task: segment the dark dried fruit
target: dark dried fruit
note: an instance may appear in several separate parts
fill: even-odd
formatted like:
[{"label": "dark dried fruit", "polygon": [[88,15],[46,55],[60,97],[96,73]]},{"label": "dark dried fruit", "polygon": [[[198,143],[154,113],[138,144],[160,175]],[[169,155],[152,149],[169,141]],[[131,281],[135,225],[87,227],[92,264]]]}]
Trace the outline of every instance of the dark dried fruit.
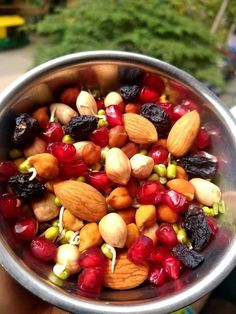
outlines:
[{"label": "dark dried fruit", "polygon": [[178,162],[185,170],[190,177],[199,177],[205,179],[210,179],[214,176],[216,172],[217,164],[216,159],[212,159],[202,155],[196,154],[190,154],[186,156],[179,159]]},{"label": "dark dried fruit", "polygon": [[28,144],[39,134],[40,130],[40,126],[37,120],[33,118],[29,115],[25,113],[22,114],[16,118],[16,122],[15,129],[13,135],[13,142],[18,145]]},{"label": "dark dried fruit", "polygon": [[94,116],[90,115],[85,115],[81,116],[73,117],[68,124],[64,126],[64,130],[66,134],[70,134],[76,141],[86,140],[88,139],[90,134],[97,128],[97,123],[98,119]]},{"label": "dark dried fruit", "polygon": [[204,261],[204,256],[201,254],[193,250],[188,249],[187,247],[181,244],[178,244],[172,249],[172,253],[187,267],[191,268],[191,269],[195,268]]},{"label": "dark dried fruit", "polygon": [[32,174],[28,173],[30,174],[21,174],[13,176],[10,177],[8,182],[15,195],[19,198],[23,200],[28,200],[41,196],[46,190],[46,189],[43,184],[36,179],[29,181],[29,177],[30,178]]},{"label": "dark dried fruit", "polygon": [[132,101],[136,99],[138,95],[140,88],[138,85],[123,85],[120,89],[120,94],[124,100],[128,102],[128,101]]},{"label": "dark dried fruit", "polygon": [[183,226],[185,229],[188,237],[194,249],[198,251],[202,250],[208,243],[210,239],[211,234],[211,230],[209,226],[206,218],[203,212],[200,207],[194,206],[190,206],[186,211],[183,220]]},{"label": "dark dried fruit", "polygon": [[141,108],[140,114],[146,118],[153,123],[157,130],[160,137],[166,137],[171,128],[171,121],[166,111],[165,111],[159,106],[154,103],[145,103]]},{"label": "dark dried fruit", "polygon": [[140,69],[129,67],[121,67],[119,70],[120,77],[120,81],[124,84],[132,85],[133,84],[137,84],[141,83],[142,80],[144,75],[144,71]]}]

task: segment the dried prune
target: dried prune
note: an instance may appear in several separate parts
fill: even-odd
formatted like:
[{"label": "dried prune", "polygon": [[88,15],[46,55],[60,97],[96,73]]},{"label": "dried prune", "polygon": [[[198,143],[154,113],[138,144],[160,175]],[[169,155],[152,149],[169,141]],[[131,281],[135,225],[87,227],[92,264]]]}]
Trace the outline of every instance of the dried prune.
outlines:
[{"label": "dried prune", "polygon": [[181,158],[177,161],[185,170],[190,177],[199,177],[205,179],[210,179],[215,175],[217,167],[217,163],[215,159],[212,159],[202,155],[198,154],[190,154]]},{"label": "dried prune", "polygon": [[73,117],[69,122],[69,123],[64,126],[64,129],[65,133],[69,134],[77,141],[86,140],[88,139],[90,134],[97,128],[97,123],[98,119],[94,116],[90,115],[85,115],[81,116]]},{"label": "dried prune", "polygon": [[125,101],[132,101],[136,99],[138,95],[140,88],[138,85],[123,85],[120,89],[120,94]]},{"label": "dried prune", "polygon": [[144,71],[140,69],[129,67],[120,67],[119,70],[120,82],[121,80],[122,84],[129,84],[127,85],[137,84],[141,83],[142,80],[144,75]]},{"label": "dried prune", "polygon": [[15,144],[18,145],[22,145],[27,144],[27,145],[39,134],[40,130],[40,126],[37,120],[33,118],[29,115],[25,113],[24,113],[19,116],[16,119],[15,123],[16,123],[12,139]]},{"label": "dried prune", "polygon": [[8,181],[9,185],[13,191],[16,196],[23,200],[28,200],[41,196],[45,191],[46,193],[46,189],[43,184],[36,179],[29,181],[29,179],[31,176],[30,172],[28,175],[28,173],[26,174],[21,174],[13,176],[10,177]]},{"label": "dried prune", "polygon": [[191,268],[191,269],[195,268],[204,261],[204,256],[201,254],[193,250],[191,250],[185,246],[181,244],[177,244],[172,250],[172,253],[187,267]]},{"label": "dried prune", "polygon": [[206,218],[201,208],[200,208],[196,206],[189,206],[189,208],[187,209],[183,218],[183,227],[184,227],[192,245],[194,249],[198,251],[203,249],[208,243],[210,239],[211,234],[211,230],[209,226]]},{"label": "dried prune", "polygon": [[159,106],[154,103],[147,103],[143,105],[142,105],[140,113],[143,116],[153,123],[157,130],[160,137],[164,137],[167,136],[168,132],[170,131],[171,125],[171,121],[166,111],[165,111]]}]

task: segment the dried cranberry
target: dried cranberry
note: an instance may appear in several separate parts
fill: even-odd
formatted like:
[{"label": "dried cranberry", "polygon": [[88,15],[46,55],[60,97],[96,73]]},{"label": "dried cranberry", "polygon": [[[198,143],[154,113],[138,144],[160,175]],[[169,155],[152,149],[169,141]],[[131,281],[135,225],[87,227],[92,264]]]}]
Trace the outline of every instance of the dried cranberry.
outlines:
[{"label": "dried cranberry", "polygon": [[61,102],[70,106],[72,106],[76,104],[76,100],[78,96],[80,91],[78,87],[68,87],[64,89],[60,95],[60,100]]},{"label": "dried cranberry", "polygon": [[168,161],[168,157],[169,153],[168,150],[163,147],[159,145],[154,145],[149,151],[148,156],[152,157],[154,161],[155,164],[166,164]]},{"label": "dried cranberry", "polygon": [[195,145],[200,149],[203,149],[209,146],[210,142],[210,136],[205,129],[201,128],[199,131],[199,132],[195,141]]},{"label": "dried cranberry", "polygon": [[79,290],[80,290],[87,293],[99,294],[101,290],[103,281],[103,269],[99,267],[90,267],[92,268],[87,268],[83,269],[79,276],[78,281],[78,286]]},{"label": "dried cranberry", "polygon": [[204,261],[204,256],[201,254],[191,249],[191,250],[189,249],[185,246],[181,244],[177,244],[172,250],[173,254],[187,267],[192,269],[195,268]]},{"label": "dried cranberry", "polygon": [[90,136],[90,140],[100,147],[104,147],[108,145],[109,139],[109,133],[108,128],[104,127],[97,129],[92,132]]},{"label": "dried cranberry", "polygon": [[4,217],[7,218],[14,218],[18,217],[19,213],[17,206],[17,199],[14,194],[6,193],[0,196],[0,210]]},{"label": "dried cranberry", "polygon": [[59,122],[48,122],[43,133],[43,138],[47,143],[54,142],[61,142],[62,139],[64,135],[64,131],[63,131],[62,127]]},{"label": "dried cranberry", "polygon": [[218,230],[217,223],[216,219],[215,219],[212,217],[206,217],[207,221],[208,224],[211,230],[211,234],[212,236],[216,236]]},{"label": "dried cranberry", "polygon": [[180,274],[181,267],[181,263],[179,259],[178,259],[174,256],[170,257],[168,257],[164,262],[164,269],[166,273],[167,273],[170,278],[175,280],[179,278]]},{"label": "dried cranberry", "polygon": [[108,193],[110,192],[112,188],[112,184],[110,180],[108,178],[105,171],[98,171],[94,172],[90,172],[86,174],[86,182],[91,185],[98,190],[103,193]]},{"label": "dried cranberry", "polygon": [[61,174],[61,175],[68,179],[71,178],[82,176],[84,176],[87,170],[87,166],[83,160],[78,159],[70,162],[62,163],[60,164]]},{"label": "dried cranberry", "polygon": [[143,84],[155,90],[160,94],[158,95],[162,95],[165,89],[165,84],[163,80],[160,77],[149,73],[145,75],[143,82]]},{"label": "dried cranberry", "polygon": [[38,228],[38,222],[33,218],[26,218],[18,220],[14,226],[14,233],[17,238],[24,240],[32,240],[35,236],[37,232]]},{"label": "dried cranberry", "polygon": [[100,249],[95,247],[96,248],[90,248],[80,254],[79,260],[79,264],[81,268],[100,267],[103,269],[105,268],[107,263],[107,259]]},{"label": "dried cranberry", "polygon": [[97,106],[98,111],[99,110],[104,108],[104,99],[99,97],[97,98],[95,98]]},{"label": "dried cranberry", "polygon": [[156,102],[158,102],[160,98],[160,94],[156,91],[151,88],[145,86],[145,87],[142,88],[139,94],[139,99],[141,103]]},{"label": "dried cranberry", "polygon": [[174,121],[175,120],[173,112],[174,105],[172,103],[168,102],[159,102],[158,104],[168,115],[171,121]]},{"label": "dried cranberry", "polygon": [[56,257],[57,249],[56,245],[51,241],[43,237],[40,237],[33,239],[30,246],[31,250],[31,251],[35,257],[43,261],[48,261],[52,260]]},{"label": "dried cranberry", "polygon": [[7,182],[10,177],[16,174],[17,170],[17,168],[14,162],[10,161],[4,161],[0,162],[0,182]]},{"label": "dried cranberry", "polygon": [[69,123],[64,126],[65,133],[67,133],[73,137],[76,141],[86,140],[88,139],[90,134],[97,128],[97,123],[98,119],[94,116],[90,115],[82,115],[84,116],[80,116],[72,117],[72,118],[69,122]]},{"label": "dried cranberry", "polygon": [[151,268],[148,276],[148,280],[153,284],[160,286],[167,282],[169,279],[167,274],[164,269],[164,268],[157,266],[152,268]]},{"label": "dried cranberry", "polygon": [[188,204],[186,196],[174,190],[168,190],[167,192],[166,190],[162,197],[162,202],[170,207],[170,208],[179,213],[183,212],[186,207]]},{"label": "dried cranberry", "polygon": [[142,183],[139,187],[138,187],[136,195],[137,202],[141,204],[157,204],[161,201],[163,193],[164,193],[165,189],[162,184],[158,181],[150,181]]},{"label": "dried cranberry", "polygon": [[58,161],[63,162],[70,162],[76,159],[76,150],[74,146],[75,145],[59,142],[55,142],[48,145],[47,150],[48,151],[58,159]]},{"label": "dried cranberry", "polygon": [[174,246],[178,243],[177,236],[175,230],[174,230],[172,225],[168,223],[162,223],[158,229],[157,228],[156,235],[158,240],[161,244],[169,246]]},{"label": "dried cranberry", "polygon": [[139,92],[140,87],[137,85],[122,85],[120,89],[120,94],[123,99],[128,102],[134,101],[137,97]]},{"label": "dried cranberry", "polygon": [[106,118],[108,123],[110,127],[114,127],[118,125],[122,125],[124,124],[122,115],[122,111],[119,106],[115,105],[111,105],[107,107],[106,108],[105,110],[106,114]]},{"label": "dried cranberry", "polygon": [[174,121],[178,120],[179,119],[187,113],[191,111],[186,107],[185,107],[182,105],[176,105],[173,109],[173,111],[172,116]]},{"label": "dried cranberry", "polygon": [[171,252],[165,247],[156,247],[151,253],[148,258],[148,262],[152,264],[157,265],[155,264],[163,265],[165,259],[172,256]]},{"label": "dried cranberry", "polygon": [[128,250],[127,254],[127,258],[132,262],[135,264],[145,264],[147,261],[149,255],[150,255],[154,248],[153,241],[148,237],[144,235],[140,235]]}]

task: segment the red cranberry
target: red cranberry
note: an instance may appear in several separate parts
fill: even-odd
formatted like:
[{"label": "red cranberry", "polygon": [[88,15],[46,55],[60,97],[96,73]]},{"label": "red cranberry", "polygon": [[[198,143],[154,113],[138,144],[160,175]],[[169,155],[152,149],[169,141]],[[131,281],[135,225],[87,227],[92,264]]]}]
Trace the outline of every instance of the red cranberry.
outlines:
[{"label": "red cranberry", "polygon": [[80,91],[78,87],[69,87],[64,89],[60,96],[60,100],[61,102],[70,106],[72,106],[76,104],[76,100],[78,96]]},{"label": "red cranberry", "polygon": [[159,93],[159,95],[162,95],[165,89],[165,84],[163,80],[158,76],[151,74],[146,74],[143,81],[144,85],[149,86],[147,87],[151,88]]},{"label": "red cranberry", "polygon": [[110,180],[108,178],[105,171],[99,171],[95,172],[89,172],[86,176],[86,182],[91,185],[98,190],[103,193],[108,193],[110,192],[112,188],[112,184]]},{"label": "red cranberry", "polygon": [[173,121],[175,120],[174,117],[173,111],[174,105],[172,103],[168,102],[163,102],[165,103],[158,103],[159,106],[168,114],[169,118]]},{"label": "red cranberry", "polygon": [[169,153],[168,150],[163,147],[159,145],[156,145],[151,148],[148,154],[151,158],[153,158],[155,164],[166,164],[168,161],[168,157]]},{"label": "red cranberry", "polygon": [[31,251],[34,256],[40,260],[45,261],[49,261],[54,259],[56,255],[57,251],[57,248],[55,244],[51,241],[43,237],[39,237],[34,239],[33,239],[31,243]]},{"label": "red cranberry", "polygon": [[79,290],[89,293],[99,294],[101,290],[103,281],[103,272],[102,268],[98,267],[90,267],[92,268],[87,268],[83,269],[79,276],[78,281],[78,286]]},{"label": "red cranberry", "polygon": [[61,142],[62,139],[64,135],[64,132],[60,123],[56,122],[49,122],[46,126],[45,130],[43,133],[43,138],[47,143],[52,142]]},{"label": "red cranberry", "polygon": [[97,104],[97,109],[99,110],[104,108],[104,99],[102,98],[97,98],[95,99]]},{"label": "red cranberry", "polygon": [[76,159],[76,150],[74,146],[75,145],[59,142],[55,142],[48,145],[47,150],[59,160],[57,161],[64,162],[70,162]]},{"label": "red cranberry", "polygon": [[191,100],[187,99],[183,100],[181,103],[181,105],[184,106],[190,111],[196,110],[197,111],[200,113],[201,111],[201,107]]},{"label": "red cranberry", "polygon": [[14,175],[17,171],[17,168],[14,162],[10,161],[3,161],[1,162],[0,163],[0,182],[7,182],[9,178],[10,177]]},{"label": "red cranberry", "polygon": [[15,234],[17,238],[24,240],[32,240],[35,236],[37,232],[38,228],[38,222],[33,218],[25,218],[16,222],[15,226],[14,227],[14,234]]},{"label": "red cranberry", "polygon": [[210,142],[210,136],[205,129],[201,128],[199,131],[199,132],[195,141],[195,145],[200,149],[203,149],[209,146]]},{"label": "red cranberry", "polygon": [[158,267],[154,267],[156,268],[151,268],[150,272],[149,273],[148,280],[153,284],[160,286],[167,282],[169,278],[164,269],[165,268]]},{"label": "red cranberry", "polygon": [[164,193],[165,189],[162,184],[158,181],[148,181],[143,183],[138,187],[136,197],[138,203],[143,204],[157,204],[161,201],[163,193]]},{"label": "red cranberry", "polygon": [[145,264],[147,261],[149,255],[150,255],[154,248],[153,241],[148,237],[144,235],[140,235],[128,250],[127,254],[127,258],[132,262],[135,264]]},{"label": "red cranberry", "polygon": [[186,107],[182,105],[178,105],[174,107],[173,110],[173,114],[172,114],[174,122],[175,121],[177,120],[187,113],[191,111]]},{"label": "red cranberry", "polygon": [[107,107],[105,109],[107,121],[110,127],[114,127],[118,125],[122,125],[124,124],[122,114],[122,112],[119,106],[115,105],[111,105]]},{"label": "red cranberry", "polygon": [[79,264],[81,268],[100,267],[103,269],[105,268],[107,263],[107,259],[104,255],[99,248],[95,247],[94,248],[90,248],[88,249],[80,255],[79,260]]},{"label": "red cranberry", "polygon": [[165,271],[171,279],[178,279],[180,274],[181,267],[181,263],[176,257],[172,256],[173,257],[168,257],[164,262],[164,267]]},{"label": "red cranberry", "polygon": [[78,159],[71,162],[63,163],[60,164],[61,174],[66,178],[72,178],[82,176],[84,176],[87,170],[87,166],[83,160]]},{"label": "red cranberry", "polygon": [[4,217],[7,218],[14,218],[18,217],[19,213],[17,206],[17,199],[14,194],[7,193],[0,196],[0,210]]},{"label": "red cranberry", "polygon": [[152,264],[157,265],[155,264],[163,265],[164,261],[169,257],[172,256],[171,252],[165,247],[156,247],[151,253],[148,258],[148,262],[150,262]]},{"label": "red cranberry", "polygon": [[215,237],[217,233],[218,229],[217,225],[217,221],[212,217],[207,217],[207,221],[209,226],[210,227],[212,236],[213,236]]},{"label": "red cranberry", "polygon": [[100,147],[104,147],[108,145],[109,139],[109,133],[108,128],[104,127],[97,129],[92,132],[90,136],[90,140]]},{"label": "red cranberry", "polygon": [[158,102],[160,98],[160,94],[155,90],[154,90],[151,88],[147,87],[143,87],[140,92],[139,94],[139,98],[140,102],[145,103],[154,102]]},{"label": "red cranberry", "polygon": [[177,212],[183,212],[187,205],[188,204],[187,199],[184,195],[176,191],[172,190],[168,190],[163,194],[162,199],[163,203],[169,206],[169,207]]},{"label": "red cranberry", "polygon": [[168,223],[162,223],[158,229],[157,228],[156,235],[157,237],[159,242],[164,245],[170,246],[174,246],[178,243],[177,236],[175,230],[174,230],[172,225]]}]

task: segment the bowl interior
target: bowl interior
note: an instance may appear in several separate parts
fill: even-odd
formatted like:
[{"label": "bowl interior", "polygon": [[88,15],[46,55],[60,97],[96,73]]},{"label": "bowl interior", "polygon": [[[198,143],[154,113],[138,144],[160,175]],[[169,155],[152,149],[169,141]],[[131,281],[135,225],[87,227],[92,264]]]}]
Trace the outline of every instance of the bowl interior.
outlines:
[{"label": "bowl interior", "polygon": [[[1,261],[7,269],[11,271],[11,263],[20,268],[32,283],[20,280],[13,269],[13,276],[36,294],[35,286],[40,290],[38,295],[45,299],[74,312],[80,307],[80,313],[91,313],[101,311],[100,305],[104,306],[103,313],[112,311],[133,313],[132,306],[143,306],[150,304],[154,307],[146,308],[147,312],[154,308],[159,309],[161,313],[176,309],[191,302],[210,290],[221,281],[232,268],[232,250],[235,245],[236,207],[236,168],[234,164],[236,153],[236,141],[233,132],[234,122],[226,109],[222,107],[218,100],[198,82],[186,74],[162,62],[149,58],[108,54],[98,57],[94,54],[92,58],[85,55],[81,58],[75,56],[39,67],[26,75],[2,95],[0,111],[0,160],[6,159],[15,116],[22,112],[30,112],[39,107],[48,105],[57,99],[58,94],[64,87],[75,85],[87,90],[105,95],[109,91],[114,91],[118,89],[124,75],[132,75],[136,70],[145,73],[153,73],[161,77],[165,82],[166,88],[165,92],[170,102],[179,103],[186,98],[199,106],[201,113],[202,124],[211,134],[212,144],[209,152],[215,155],[218,159],[218,173],[215,181],[221,188],[228,211],[218,219],[219,231],[208,247],[204,251],[205,261],[201,266],[194,270],[184,272],[180,279],[169,282],[160,287],[154,287],[146,283],[138,288],[128,291],[120,291],[104,290],[98,300],[93,300],[77,294],[76,280],[71,279],[63,284],[61,281],[55,282],[51,276],[52,265],[44,264],[34,258],[21,242],[16,240],[11,231],[11,225],[1,217],[0,221],[1,245],[1,254],[5,254]],[[90,302],[90,310],[86,310],[86,305],[89,309],[87,302]],[[121,305],[123,307],[122,311],[118,309]],[[4,191],[4,185],[0,189]],[[137,314],[140,309],[136,308]]]}]

